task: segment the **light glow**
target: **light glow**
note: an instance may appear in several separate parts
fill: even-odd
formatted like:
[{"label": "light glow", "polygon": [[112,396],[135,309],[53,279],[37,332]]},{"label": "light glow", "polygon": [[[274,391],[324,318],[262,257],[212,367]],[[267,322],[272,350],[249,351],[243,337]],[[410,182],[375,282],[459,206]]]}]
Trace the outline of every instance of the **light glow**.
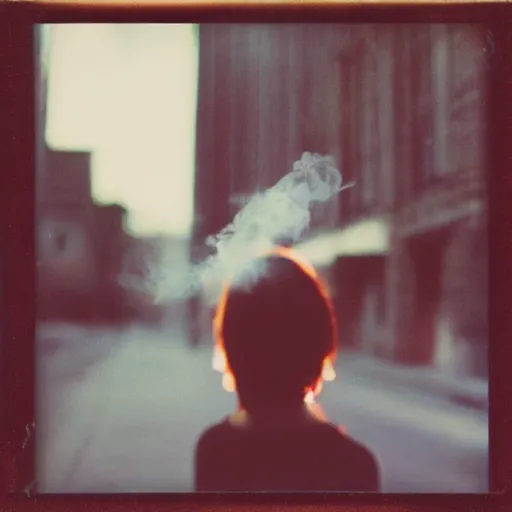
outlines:
[{"label": "light glow", "polygon": [[[212,361],[212,369],[222,374],[222,385],[224,390],[228,392],[236,392],[236,382],[228,363],[222,338],[222,327],[227,300],[229,293],[229,282],[224,285],[213,322],[213,330],[215,338]],[[263,256],[275,254],[291,260],[299,266],[315,283],[322,296],[326,299],[326,303],[330,310],[335,342],[333,347],[336,347],[337,337],[337,331],[333,307],[326,286],[323,282],[313,266],[306,258],[295,250],[288,248],[279,246],[261,255]],[[316,396],[321,393],[323,386],[323,380],[327,381],[331,381],[335,379],[336,375],[334,368],[334,361],[336,355],[335,350],[324,359],[321,376],[312,389],[306,390],[304,401],[307,404],[314,404]]]},{"label": "light glow", "polygon": [[315,265],[319,267],[328,267],[338,258],[344,256],[371,255],[385,255],[389,250],[389,225],[386,218],[374,218],[360,221],[341,229],[321,234],[298,244],[295,248],[306,257]]}]

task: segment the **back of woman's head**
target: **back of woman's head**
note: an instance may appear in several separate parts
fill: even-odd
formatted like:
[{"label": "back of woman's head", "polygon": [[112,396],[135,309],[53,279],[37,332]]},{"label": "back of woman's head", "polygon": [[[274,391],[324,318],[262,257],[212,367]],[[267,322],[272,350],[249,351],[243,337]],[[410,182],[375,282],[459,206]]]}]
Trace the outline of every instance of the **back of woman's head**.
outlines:
[{"label": "back of woman's head", "polygon": [[289,405],[303,401],[305,392],[314,386],[320,377],[324,360],[335,351],[336,327],[330,300],[315,275],[310,275],[294,260],[276,253],[259,260],[258,264],[263,263],[262,273],[243,286],[231,287],[228,291],[223,308],[219,334],[222,339],[229,367],[233,374],[240,400],[247,409]]}]

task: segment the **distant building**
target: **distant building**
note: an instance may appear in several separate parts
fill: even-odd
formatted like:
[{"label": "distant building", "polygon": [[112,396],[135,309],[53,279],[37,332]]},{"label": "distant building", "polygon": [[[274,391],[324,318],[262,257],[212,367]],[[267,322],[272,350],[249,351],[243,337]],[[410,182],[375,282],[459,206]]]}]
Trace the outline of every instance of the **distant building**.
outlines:
[{"label": "distant building", "polygon": [[38,312],[40,318],[82,321],[100,321],[121,320],[129,314],[125,293],[118,282],[127,245],[127,236],[124,230],[125,209],[118,205],[99,205],[94,203],[91,194],[89,161],[91,156],[88,152],[60,151],[46,149],[40,185],[37,191],[38,238],[37,242]]},{"label": "distant building", "polygon": [[[127,241],[127,247],[124,257],[121,282],[125,291],[130,306],[139,320],[150,323],[160,323],[164,322],[172,325],[183,326],[185,311],[183,304],[183,298],[172,289],[165,289],[165,282],[168,274],[177,280],[184,275],[188,268],[189,256],[189,239],[171,236],[160,236],[142,237],[128,236]],[[163,285],[163,289],[156,291],[153,285]],[[159,294],[160,291],[164,292],[160,298]]]},{"label": "distant building", "polygon": [[45,134],[47,111],[47,71],[44,52],[43,27],[38,25],[35,30],[36,52],[36,90],[37,94],[36,109],[36,160],[37,270],[38,316],[44,318],[53,317],[56,312],[75,314],[77,310],[83,313],[84,307],[83,301],[94,285],[96,276],[93,261],[93,243],[91,237],[91,232],[93,217],[93,202],[91,197],[89,168],[90,162],[90,153],[83,152],[56,151],[48,148],[45,141]]},{"label": "distant building", "polygon": [[54,311],[61,311],[64,316],[87,316],[87,306],[97,283],[98,273],[95,264],[94,218],[95,210],[90,191],[89,170],[89,153],[47,150],[45,154],[43,174],[37,193],[38,209],[38,238],[37,245],[38,265],[39,313],[44,317],[50,315]]},{"label": "distant building", "polygon": [[90,154],[85,152],[45,150],[44,165],[40,170],[42,175],[37,192],[38,232],[37,248],[38,286],[38,311],[41,318],[57,318],[71,320],[90,320],[113,316],[113,307],[122,307],[122,297],[117,280],[123,255],[125,234],[123,228],[124,209],[115,205],[97,205],[92,201],[90,179]]},{"label": "distant building", "polygon": [[[200,75],[198,114],[196,217],[193,248],[200,257],[205,238],[230,222],[241,198],[274,184],[306,150],[334,155],[346,181],[356,180],[356,186],[341,193],[338,199],[319,211],[312,225],[328,232],[319,237],[313,228],[308,250],[322,251],[340,316],[341,343],[384,357],[412,364],[436,364],[447,370],[485,374],[487,343],[487,250],[485,131],[485,46],[477,28],[442,25],[374,25],[324,25],[204,25],[200,27]],[[461,354],[470,354],[462,369],[454,368]]]},{"label": "distant building", "polygon": [[93,234],[95,258],[95,263],[98,277],[96,282],[94,312],[94,317],[99,320],[125,321],[135,313],[130,307],[125,289],[121,286],[120,278],[126,253],[129,248],[129,238],[125,231],[125,219],[127,212],[125,208],[117,204],[108,204],[106,205],[95,205]]},{"label": "distant building", "polygon": [[94,203],[91,190],[90,151],[65,151],[49,148],[45,141],[47,86],[47,64],[44,53],[42,27],[38,26],[35,31],[37,91],[36,142],[37,279],[38,315],[41,320],[104,321],[123,320],[130,314],[125,295],[118,282],[126,247],[126,237],[124,226],[126,210],[118,205],[99,205]]}]

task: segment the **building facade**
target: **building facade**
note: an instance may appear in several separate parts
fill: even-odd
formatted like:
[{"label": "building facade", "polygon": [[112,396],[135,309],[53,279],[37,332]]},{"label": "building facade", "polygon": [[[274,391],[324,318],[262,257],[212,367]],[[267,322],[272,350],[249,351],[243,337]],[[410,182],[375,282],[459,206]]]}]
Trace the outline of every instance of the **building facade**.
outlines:
[{"label": "building facade", "polygon": [[126,211],[121,205],[101,205],[94,202],[91,187],[91,153],[86,151],[66,151],[48,147],[45,136],[47,113],[47,85],[48,65],[50,57],[48,47],[50,34],[48,27],[40,25],[35,28],[36,52],[36,186],[37,245],[37,311],[40,320],[88,321],[103,321],[122,320],[130,314],[125,292],[120,285],[119,280],[127,244],[127,235],[124,228]]},{"label": "building facade", "polygon": [[94,264],[94,242],[93,238],[94,206],[90,193],[89,170],[89,152],[65,152],[46,149],[45,154],[44,175],[37,190],[38,212],[37,268],[39,297],[38,304],[38,312],[42,318],[51,317],[53,312],[59,311],[66,317],[80,313],[87,315],[84,310],[97,280],[97,270]]},{"label": "building facade", "polygon": [[310,239],[315,240],[316,228],[330,232],[329,243],[324,242],[325,252],[332,252],[326,263],[340,318],[342,344],[409,364],[436,364],[447,371],[484,374],[486,369],[487,325],[487,261],[485,119],[485,46],[483,36],[474,27],[439,25],[316,25],[206,25],[200,27],[200,53],[197,156],[195,249],[202,247],[205,237],[226,225],[247,196],[272,185],[290,169],[304,150],[334,155],[345,181],[355,181],[355,186],[341,193],[336,201],[315,210]]},{"label": "building facade", "polygon": [[[299,159],[304,150],[310,149],[339,156],[339,120],[331,106],[340,102],[335,77],[330,77],[329,83],[318,80],[308,82],[307,78],[315,73],[313,65],[321,67],[323,57],[326,67],[333,55],[312,58],[310,45],[304,43],[309,37],[325,40],[325,47],[335,52],[335,41],[341,37],[336,31],[304,25],[216,25],[200,25],[199,32],[199,88],[197,126],[197,165],[195,225],[195,236],[199,246],[206,236],[217,232],[229,222],[248,196],[273,185],[285,174],[291,171],[293,163]],[[308,103],[308,99],[318,88],[319,83],[324,88],[318,92],[318,105],[324,105],[321,96],[330,106],[317,112],[318,108]],[[337,207],[334,202],[327,206],[330,212],[330,225],[336,225]],[[315,111],[321,120],[320,127],[312,130],[310,110]],[[326,224],[326,212],[322,212],[322,225]]]},{"label": "building facade", "polygon": [[91,193],[90,174],[90,156],[89,152],[59,151],[46,148],[44,152],[44,166],[39,170],[42,174],[37,192],[37,227],[37,237],[38,315],[41,320],[98,321],[121,319],[128,314],[125,292],[120,285],[119,278],[127,245],[127,236],[124,229],[126,210],[118,205],[99,205],[94,203]]},{"label": "building facade", "polygon": [[[365,84],[342,96],[345,108],[341,115],[345,126],[342,139],[343,168],[351,169],[355,180],[361,185],[347,191],[340,215],[341,225],[376,218],[386,219],[389,243],[385,252],[378,276],[359,283],[363,288],[358,299],[360,316],[351,316],[356,328],[365,326],[369,336],[357,333],[367,350],[409,363],[434,364],[451,371],[485,375],[487,364],[487,275],[488,270],[486,210],[485,54],[482,34],[472,27],[424,26],[378,28],[370,26],[356,30],[342,53],[340,65],[343,84]],[[339,259],[340,286],[360,262]],[[374,321],[375,329],[367,328]]]}]

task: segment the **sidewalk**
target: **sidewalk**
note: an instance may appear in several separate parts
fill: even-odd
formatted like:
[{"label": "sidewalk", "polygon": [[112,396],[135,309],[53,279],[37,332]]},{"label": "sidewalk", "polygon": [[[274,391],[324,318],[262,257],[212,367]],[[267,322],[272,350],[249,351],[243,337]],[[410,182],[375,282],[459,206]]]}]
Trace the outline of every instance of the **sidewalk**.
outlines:
[{"label": "sidewalk", "polygon": [[374,380],[383,384],[444,398],[448,401],[483,411],[488,411],[488,384],[484,379],[452,376],[430,367],[409,367],[374,358],[355,352],[340,352],[338,361],[340,373],[349,373],[357,378],[362,378],[366,380]]}]

